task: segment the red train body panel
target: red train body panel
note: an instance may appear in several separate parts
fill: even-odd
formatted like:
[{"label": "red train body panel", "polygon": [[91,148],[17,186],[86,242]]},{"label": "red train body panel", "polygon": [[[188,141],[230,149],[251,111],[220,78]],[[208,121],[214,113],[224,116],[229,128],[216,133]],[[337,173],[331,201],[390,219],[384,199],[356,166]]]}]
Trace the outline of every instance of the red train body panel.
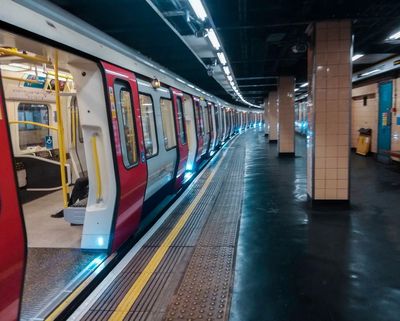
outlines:
[{"label": "red train body panel", "polygon": [[26,239],[18,195],[12,152],[10,141],[7,116],[3,96],[3,91],[0,83],[0,144],[1,148],[0,167],[0,299],[0,320],[16,320],[19,313],[21,295],[24,276],[26,257]]},{"label": "red train body panel", "polygon": [[[117,197],[114,237],[112,241],[112,251],[118,249],[136,230],[139,226],[146,186],[147,176],[147,167],[144,155],[145,155],[143,140],[142,126],[139,118],[140,112],[137,85],[135,75],[131,72],[104,62],[101,64],[104,68],[106,76],[106,80],[110,111],[111,116],[118,171],[119,192]],[[115,81],[123,81],[128,85],[132,95],[131,98],[134,111],[138,154],[137,164],[130,168],[125,167],[121,150],[120,131],[115,109],[116,101],[118,95],[115,91]]]}]

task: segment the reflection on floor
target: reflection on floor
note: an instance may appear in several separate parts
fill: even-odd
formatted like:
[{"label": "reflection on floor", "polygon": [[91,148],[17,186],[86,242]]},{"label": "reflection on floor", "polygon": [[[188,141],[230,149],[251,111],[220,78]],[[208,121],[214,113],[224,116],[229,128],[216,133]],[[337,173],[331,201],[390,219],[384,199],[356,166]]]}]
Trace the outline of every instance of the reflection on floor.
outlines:
[{"label": "reflection on floor", "polygon": [[307,201],[306,190],[306,170],[305,137],[296,137],[296,158],[277,158],[277,145],[269,144],[263,132],[249,131],[246,135],[245,191],[236,264],[235,282],[230,321],[258,320],[301,321],[362,321],[399,320],[400,312],[400,214],[400,164],[390,166],[379,163],[372,157],[364,157],[351,154],[351,206],[311,207]]},{"label": "reflection on floor", "polygon": [[28,248],[28,257],[27,268],[25,277],[23,301],[21,311],[21,321],[34,320],[40,319],[32,319],[40,314],[40,313],[49,303],[53,299],[76,277],[92,262],[98,258],[103,258],[105,255],[97,251],[84,251],[76,249],[60,249]]},{"label": "reflection on floor", "polygon": [[62,207],[63,200],[61,190],[53,193],[49,194],[23,205],[24,216],[27,234],[29,248],[80,248],[80,244],[82,231],[82,226],[72,226],[62,218],[53,218],[49,215],[59,212]]}]

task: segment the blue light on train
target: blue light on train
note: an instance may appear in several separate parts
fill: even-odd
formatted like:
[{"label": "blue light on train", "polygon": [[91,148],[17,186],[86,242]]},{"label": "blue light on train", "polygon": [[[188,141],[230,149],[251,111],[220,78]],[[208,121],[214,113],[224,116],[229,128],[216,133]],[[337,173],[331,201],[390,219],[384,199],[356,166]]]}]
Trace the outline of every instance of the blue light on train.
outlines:
[{"label": "blue light on train", "polygon": [[191,172],[193,169],[193,164],[191,163],[187,163],[186,166],[186,171],[187,171]]},{"label": "blue light on train", "polygon": [[104,238],[103,237],[99,237],[98,236],[97,241],[98,246],[103,246],[104,244]]}]

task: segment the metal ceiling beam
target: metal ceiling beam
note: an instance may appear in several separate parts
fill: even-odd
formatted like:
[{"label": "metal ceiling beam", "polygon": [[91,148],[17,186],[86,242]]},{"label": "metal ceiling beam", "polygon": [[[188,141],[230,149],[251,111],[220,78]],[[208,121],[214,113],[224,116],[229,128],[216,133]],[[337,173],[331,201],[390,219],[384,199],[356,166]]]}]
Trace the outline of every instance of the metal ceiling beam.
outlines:
[{"label": "metal ceiling beam", "polygon": [[256,80],[272,79],[276,79],[279,77],[275,76],[264,76],[262,77],[240,77],[238,78],[237,76],[236,80],[239,81]]}]

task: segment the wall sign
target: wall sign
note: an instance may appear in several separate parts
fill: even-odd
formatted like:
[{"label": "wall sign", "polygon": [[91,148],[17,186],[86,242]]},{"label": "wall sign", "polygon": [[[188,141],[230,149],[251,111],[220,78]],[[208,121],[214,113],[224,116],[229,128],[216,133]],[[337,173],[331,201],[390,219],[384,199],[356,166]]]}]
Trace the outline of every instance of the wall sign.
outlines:
[{"label": "wall sign", "polygon": [[46,149],[53,149],[53,136],[45,136],[45,143]]}]

